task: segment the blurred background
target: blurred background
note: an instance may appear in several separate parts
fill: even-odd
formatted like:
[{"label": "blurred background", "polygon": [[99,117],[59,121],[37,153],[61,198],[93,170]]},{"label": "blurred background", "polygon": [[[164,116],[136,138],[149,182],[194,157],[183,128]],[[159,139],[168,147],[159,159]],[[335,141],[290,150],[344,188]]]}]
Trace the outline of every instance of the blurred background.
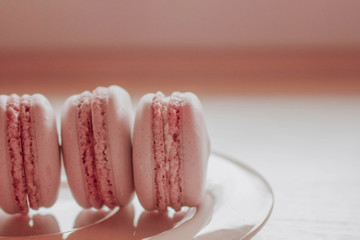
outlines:
[{"label": "blurred background", "polygon": [[360,59],[360,2],[355,0],[325,0],[287,1],[283,0],[271,1],[262,0],[252,1],[189,0],[172,2],[164,1],[113,1],[79,0],[49,1],[43,0],[23,2],[4,0],[0,2],[0,85],[3,93],[38,91],[57,94],[60,90],[70,94],[99,85],[119,84],[134,94],[159,90],[191,90],[196,92],[216,94],[297,93],[325,94],[329,93],[350,94],[359,93]]},{"label": "blurred background", "polygon": [[360,0],[319,0],[287,1],[245,0],[121,1],[72,0],[52,1],[45,0],[29,1],[1,0],[0,5],[0,94],[9,94],[15,92],[19,94],[41,92],[49,98],[59,113],[64,99],[70,95],[102,85],[116,84],[126,88],[135,102],[145,93],[161,90],[168,94],[175,90],[196,92],[203,102],[213,149],[242,160],[256,169],[268,179],[275,192],[275,207],[272,217],[260,235],[265,239],[360,239],[359,174],[360,162]]}]

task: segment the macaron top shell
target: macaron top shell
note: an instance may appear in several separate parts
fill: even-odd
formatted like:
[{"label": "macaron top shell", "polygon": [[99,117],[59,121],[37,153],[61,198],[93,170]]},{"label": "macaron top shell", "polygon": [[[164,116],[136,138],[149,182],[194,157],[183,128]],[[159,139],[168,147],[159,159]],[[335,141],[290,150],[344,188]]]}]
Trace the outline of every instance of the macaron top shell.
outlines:
[{"label": "macaron top shell", "polygon": [[[129,94],[123,89],[117,86],[111,86],[107,88],[98,87],[93,93],[85,92],[80,95],[75,95],[67,99],[63,108],[61,127],[64,162],[69,185],[76,200],[82,207],[86,208],[93,207],[100,208],[104,203],[111,208],[117,205],[125,205],[132,199],[134,186],[133,188],[131,157],[131,102]],[[86,178],[83,169],[85,162],[81,156],[79,140],[80,134],[84,134],[79,129],[78,118],[79,108],[78,104],[80,98],[85,94],[89,102],[91,119],[86,120],[92,122],[87,126],[94,129],[88,129],[92,135],[92,143],[87,147],[92,151],[94,156],[89,156],[89,159],[93,159],[97,153],[97,160],[101,151],[107,154],[101,162],[85,164],[93,164],[93,178],[98,186],[93,186],[95,192],[89,192],[89,187],[92,187]],[[104,191],[100,193],[100,187],[101,181],[111,183],[111,191],[112,198],[104,196]],[[98,109],[96,98],[101,98],[103,103],[102,110]],[[93,194],[99,194],[99,199],[94,202],[91,200]],[[105,170],[102,166],[103,160],[108,164]],[[100,114],[107,115],[102,119]],[[104,157],[100,155],[100,160]],[[104,179],[96,179],[101,177]]]},{"label": "macaron top shell", "polygon": [[[2,193],[0,200],[0,205],[4,211],[10,213],[27,212],[27,198],[31,208],[36,209],[40,207],[50,207],[56,200],[60,182],[60,160],[58,138],[56,127],[55,113],[47,99],[42,94],[35,94],[31,96],[25,95],[20,98],[16,95],[9,96],[0,96],[0,166],[0,190]],[[15,196],[14,190],[18,183],[14,183],[15,176],[20,177],[19,173],[23,174],[24,188]],[[10,115],[7,111],[7,104],[10,99],[18,103],[18,107],[12,111],[14,115],[10,119]],[[13,166],[14,156],[10,157],[10,153],[22,156],[17,166]],[[10,142],[16,143],[22,149],[14,149],[9,153],[9,147]],[[17,197],[25,198],[25,202],[20,208]],[[7,130],[8,124],[16,124],[15,130]],[[12,135],[8,135],[10,131],[16,131]],[[17,121],[14,119],[17,114]]]},{"label": "macaron top shell", "polygon": [[[207,163],[210,151],[210,145],[202,110],[202,105],[195,94],[187,92],[185,93],[175,93],[181,100],[181,125],[180,133],[182,146],[181,156],[182,162],[181,178],[182,184],[182,205],[195,206],[199,204],[204,193]],[[156,94],[147,94],[140,99],[137,109],[134,128],[133,159],[134,179],[136,192],[139,199],[144,208],[148,210],[153,210],[157,209],[156,203],[154,163],[153,134],[153,101]]]}]

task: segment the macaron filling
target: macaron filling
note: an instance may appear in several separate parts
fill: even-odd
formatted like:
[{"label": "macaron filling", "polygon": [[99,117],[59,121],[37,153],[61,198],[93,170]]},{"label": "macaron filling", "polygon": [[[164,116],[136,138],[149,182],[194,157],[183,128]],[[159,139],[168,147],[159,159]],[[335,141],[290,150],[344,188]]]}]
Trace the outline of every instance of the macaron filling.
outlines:
[{"label": "macaron filling", "polygon": [[182,101],[177,92],[173,93],[170,97],[165,97],[160,91],[154,96],[152,104],[153,120],[153,157],[154,175],[154,192],[156,207],[159,211],[166,211],[168,205],[176,210],[179,210],[183,202],[183,185],[181,175],[182,177],[182,142],[181,131],[182,127],[181,120],[181,107]]},{"label": "macaron filling", "polygon": [[101,208],[104,204],[110,208],[116,207],[114,192],[111,175],[111,167],[109,157],[107,134],[106,97],[107,95],[106,89],[101,88],[97,88],[93,93],[85,92],[79,96],[77,106],[77,117],[78,141],[84,181],[88,196],[89,203],[96,208]]}]

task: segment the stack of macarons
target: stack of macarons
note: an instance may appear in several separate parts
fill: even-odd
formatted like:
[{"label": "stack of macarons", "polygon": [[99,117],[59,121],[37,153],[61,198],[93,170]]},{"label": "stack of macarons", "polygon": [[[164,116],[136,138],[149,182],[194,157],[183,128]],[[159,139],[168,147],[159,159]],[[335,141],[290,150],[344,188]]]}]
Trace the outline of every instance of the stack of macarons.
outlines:
[{"label": "stack of macarons", "polygon": [[[64,103],[61,120],[61,138],[62,152],[68,183],[76,201],[84,208],[94,207],[95,208],[123,206],[129,204],[135,192],[145,210],[164,212],[170,207],[177,211],[183,206],[198,206],[204,193],[207,163],[210,150],[210,146],[200,101],[194,94],[175,92],[167,96],[160,92],[143,96],[138,105],[133,125],[131,98],[125,90],[117,86],[107,87],[99,87],[91,92],[87,91],[70,97]],[[0,151],[0,189],[3,193],[0,199],[0,206],[5,212],[26,214],[29,208],[49,207],[55,202],[60,182],[60,169],[59,146],[54,111],[44,96],[37,94],[31,96],[25,95],[20,97],[16,95],[0,96],[0,142],[1,146]]]}]

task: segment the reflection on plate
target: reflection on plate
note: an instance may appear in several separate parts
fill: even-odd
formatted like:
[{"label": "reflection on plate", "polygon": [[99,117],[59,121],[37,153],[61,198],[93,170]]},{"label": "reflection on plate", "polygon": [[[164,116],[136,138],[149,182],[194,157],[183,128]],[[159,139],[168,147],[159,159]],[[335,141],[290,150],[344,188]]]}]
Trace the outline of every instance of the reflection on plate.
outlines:
[{"label": "reflection on plate", "polygon": [[101,239],[105,237],[109,239],[192,239],[200,240],[223,239],[250,239],[264,226],[271,213],[273,205],[273,194],[270,187],[262,176],[243,164],[219,154],[214,153],[210,156],[207,183],[207,191],[201,204],[195,208],[184,207],[178,212],[170,211],[166,214],[160,214],[153,212],[145,212],[135,197],[130,205],[122,208],[95,210],[90,209],[84,210],[75,203],[65,182],[60,189],[59,198],[54,206],[48,209],[43,208],[37,211],[31,211],[29,216],[13,215],[8,215],[0,211],[0,237],[10,237],[41,236],[41,239]]}]

